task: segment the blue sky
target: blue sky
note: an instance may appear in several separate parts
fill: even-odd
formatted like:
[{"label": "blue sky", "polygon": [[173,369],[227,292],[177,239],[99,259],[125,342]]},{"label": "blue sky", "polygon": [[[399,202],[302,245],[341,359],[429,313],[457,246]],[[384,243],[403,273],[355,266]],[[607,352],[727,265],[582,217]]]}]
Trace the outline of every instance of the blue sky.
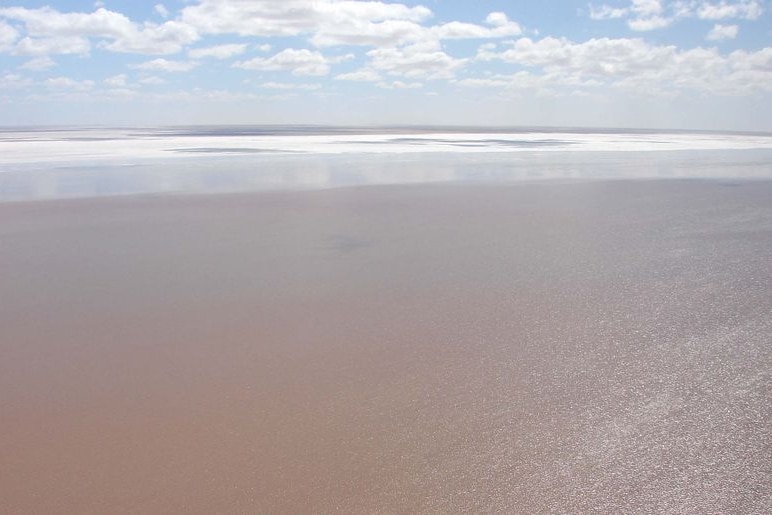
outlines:
[{"label": "blue sky", "polygon": [[5,2],[0,9],[0,125],[61,124],[118,124],[122,125],[248,123],[527,125],[772,130],[772,16],[766,0],[620,0],[539,2],[520,0],[355,1],[351,0],[167,0],[163,3],[132,0],[75,1]]}]

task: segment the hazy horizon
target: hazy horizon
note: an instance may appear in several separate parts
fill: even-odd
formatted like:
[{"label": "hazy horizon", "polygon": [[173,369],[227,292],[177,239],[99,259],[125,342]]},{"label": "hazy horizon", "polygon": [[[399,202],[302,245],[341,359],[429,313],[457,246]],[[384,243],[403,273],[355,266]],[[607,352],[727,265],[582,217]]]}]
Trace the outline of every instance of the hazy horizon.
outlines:
[{"label": "hazy horizon", "polygon": [[718,129],[685,127],[648,127],[601,125],[552,125],[462,124],[421,124],[377,123],[360,125],[341,123],[336,124],[318,123],[252,123],[248,122],[234,123],[179,123],[160,124],[102,123],[66,123],[16,124],[0,124],[0,131],[9,132],[39,131],[64,129],[81,130],[99,130],[122,129],[130,130],[170,128],[174,129],[215,127],[222,128],[288,129],[299,130],[319,130],[403,131],[430,132],[443,131],[465,133],[477,133],[500,132],[507,133],[530,132],[570,132],[574,133],[591,132],[606,133],[610,132],[625,133],[704,133],[727,134],[749,134],[768,135],[772,134],[772,129]]}]

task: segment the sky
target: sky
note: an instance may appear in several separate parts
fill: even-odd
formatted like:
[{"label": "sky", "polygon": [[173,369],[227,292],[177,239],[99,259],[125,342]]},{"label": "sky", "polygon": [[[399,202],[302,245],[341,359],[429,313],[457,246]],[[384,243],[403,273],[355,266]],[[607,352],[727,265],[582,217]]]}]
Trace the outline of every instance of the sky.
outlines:
[{"label": "sky", "polygon": [[772,3],[768,0],[610,0],[588,1],[480,0],[367,1],[349,0],[167,0],[162,3],[138,0],[20,0],[0,3],[0,126],[38,125],[315,124],[346,125],[460,125],[659,128],[772,131]]}]

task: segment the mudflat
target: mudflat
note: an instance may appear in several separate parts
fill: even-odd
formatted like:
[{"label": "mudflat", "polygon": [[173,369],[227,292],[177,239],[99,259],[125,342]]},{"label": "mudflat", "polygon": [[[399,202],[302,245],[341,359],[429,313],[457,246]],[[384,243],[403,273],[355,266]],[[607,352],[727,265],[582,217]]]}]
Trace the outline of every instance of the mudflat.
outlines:
[{"label": "mudflat", "polygon": [[190,196],[140,196],[0,204],[0,513],[340,512],[770,512],[772,502],[772,181],[675,181],[672,180],[483,185],[457,184],[379,186],[312,191]]}]

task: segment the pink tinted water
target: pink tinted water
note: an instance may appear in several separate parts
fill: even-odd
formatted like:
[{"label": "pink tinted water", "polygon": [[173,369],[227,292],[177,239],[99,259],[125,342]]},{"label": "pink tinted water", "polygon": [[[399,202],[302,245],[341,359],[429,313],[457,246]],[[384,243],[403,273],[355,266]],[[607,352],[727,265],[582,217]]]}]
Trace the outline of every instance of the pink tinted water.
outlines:
[{"label": "pink tinted water", "polygon": [[3,513],[272,512],[479,512],[592,511],[763,512],[772,510],[772,410],[770,400],[772,360],[772,183],[644,182],[479,186],[423,185],[198,197],[114,198],[0,205],[0,506]]}]

